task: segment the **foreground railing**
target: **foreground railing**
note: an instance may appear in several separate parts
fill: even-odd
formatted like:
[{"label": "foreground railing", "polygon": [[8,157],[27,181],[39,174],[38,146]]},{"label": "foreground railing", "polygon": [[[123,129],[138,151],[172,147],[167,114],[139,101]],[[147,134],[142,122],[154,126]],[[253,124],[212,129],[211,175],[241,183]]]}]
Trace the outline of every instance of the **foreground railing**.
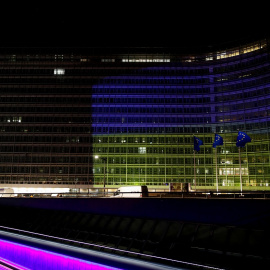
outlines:
[{"label": "foreground railing", "polygon": [[[31,258],[29,254],[32,250],[20,250],[20,243],[26,244],[27,247],[32,248],[38,248],[39,253],[47,252],[52,249],[57,251],[57,253],[50,253],[50,257],[46,256],[42,264],[46,266],[40,269],[47,269],[48,265],[53,261],[51,255],[52,254],[58,254],[58,260],[64,260],[59,257],[65,255],[65,259],[70,259],[67,255],[72,256],[73,262],[71,263],[65,263],[66,266],[71,265],[75,267],[71,269],[82,269],[74,265],[79,258],[82,263],[84,259],[91,260],[92,264],[103,262],[99,267],[92,266],[91,269],[103,269],[101,266],[109,265],[104,269],[116,269],[157,270],[169,269],[174,270],[180,269],[185,270],[191,269],[220,270],[226,270],[221,267],[216,267],[199,263],[195,263],[190,261],[179,260],[157,256],[149,254],[131,251],[94,243],[90,243],[82,241],[60,237],[14,228],[4,226],[0,226],[0,235],[4,240],[0,239],[0,249],[3,245],[7,250],[7,244],[15,244],[16,246],[11,251],[14,258],[23,257],[23,262],[28,255],[28,260],[32,260],[30,265],[33,265],[34,256]],[[146,259],[135,260],[131,258],[135,255]],[[116,252],[120,252],[124,254],[121,256],[114,253]],[[63,269],[64,263],[60,265],[59,269]],[[121,266],[121,268],[110,268],[114,266]],[[83,269],[90,269],[82,266]],[[6,242],[10,240],[11,242]]]},{"label": "foreground railing", "polygon": [[76,198],[137,198],[147,198],[151,199],[158,198],[174,198],[205,199],[270,199],[270,191],[264,191],[266,192],[258,191],[251,192],[249,191],[244,192],[228,191],[217,192],[207,191],[201,191],[179,192],[171,192],[161,191],[142,193],[144,192],[118,192],[116,197],[114,192],[109,191],[102,188],[94,192],[79,192],[57,193],[0,193],[0,197],[13,198]]}]

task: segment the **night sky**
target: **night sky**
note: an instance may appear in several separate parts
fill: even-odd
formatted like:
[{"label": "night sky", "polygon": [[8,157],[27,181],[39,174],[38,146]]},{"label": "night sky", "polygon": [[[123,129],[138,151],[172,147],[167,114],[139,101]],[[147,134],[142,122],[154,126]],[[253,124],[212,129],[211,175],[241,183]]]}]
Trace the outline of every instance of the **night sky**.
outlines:
[{"label": "night sky", "polygon": [[57,4],[48,2],[39,1],[35,4],[19,2],[15,4],[11,2],[2,6],[2,13],[0,20],[2,26],[1,35],[1,46],[75,46],[82,47],[86,46],[95,47],[179,47],[192,51],[198,48],[210,48],[217,45],[226,46],[232,42],[249,40],[269,36],[268,17],[263,14],[264,8],[260,6],[260,11],[253,7],[247,10],[233,6],[212,7],[205,2],[199,5],[193,1],[183,5],[176,1],[167,1],[163,3],[144,1],[130,1],[119,4],[103,1],[65,2],[57,1]]}]

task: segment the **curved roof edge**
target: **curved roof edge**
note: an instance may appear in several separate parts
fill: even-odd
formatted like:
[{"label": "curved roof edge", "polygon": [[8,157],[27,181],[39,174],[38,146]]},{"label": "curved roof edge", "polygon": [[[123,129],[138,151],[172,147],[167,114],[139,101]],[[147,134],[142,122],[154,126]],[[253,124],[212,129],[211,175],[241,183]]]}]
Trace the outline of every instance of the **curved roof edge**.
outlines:
[{"label": "curved roof edge", "polygon": [[176,54],[181,57],[189,56],[194,56],[195,58],[199,58],[202,56],[221,53],[222,52],[231,52],[236,50],[240,51],[243,49],[256,44],[265,44],[264,46],[268,45],[270,40],[270,35],[263,37],[257,39],[256,35],[251,37],[234,40],[229,41],[207,46],[199,46],[195,47],[191,46],[187,47],[171,46],[106,46],[78,46],[72,45],[68,46],[59,44],[53,46],[44,44],[27,46],[26,44],[23,46],[18,44],[17,46],[6,46],[2,44],[0,47],[0,54],[11,53],[34,53],[38,52],[55,53],[78,53],[85,54],[83,53],[100,54],[131,54],[166,54],[170,55],[172,54]]}]

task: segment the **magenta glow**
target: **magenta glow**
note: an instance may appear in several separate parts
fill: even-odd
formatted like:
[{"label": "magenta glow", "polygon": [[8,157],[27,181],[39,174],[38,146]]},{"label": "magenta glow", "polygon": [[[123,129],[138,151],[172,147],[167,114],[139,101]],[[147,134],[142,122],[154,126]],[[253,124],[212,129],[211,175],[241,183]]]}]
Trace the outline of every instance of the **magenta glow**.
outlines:
[{"label": "magenta glow", "polygon": [[0,254],[3,259],[13,263],[21,267],[21,269],[42,270],[89,270],[104,270],[108,269],[115,270],[120,270],[122,269],[107,266],[64,255],[59,254],[28,246],[0,239]]}]

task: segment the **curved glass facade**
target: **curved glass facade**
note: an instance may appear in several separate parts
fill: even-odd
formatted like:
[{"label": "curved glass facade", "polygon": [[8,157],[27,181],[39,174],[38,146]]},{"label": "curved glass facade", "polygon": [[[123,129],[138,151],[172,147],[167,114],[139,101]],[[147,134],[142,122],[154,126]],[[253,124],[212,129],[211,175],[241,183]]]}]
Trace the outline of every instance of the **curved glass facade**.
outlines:
[{"label": "curved glass facade", "polygon": [[[238,188],[241,180],[244,188],[266,189],[270,182],[269,152],[270,66],[268,39],[253,43],[222,51],[209,53],[202,55],[183,55],[175,49],[149,48],[58,49],[58,53],[51,49],[24,49],[13,51],[9,49],[1,53],[0,65],[1,91],[0,113],[1,129],[1,153],[0,180],[4,183],[9,182],[74,184],[73,182],[87,185],[103,186],[105,180],[107,186],[131,185],[166,186],[170,183],[190,183],[200,188],[216,187],[217,180],[220,188]],[[238,131],[246,132],[253,140],[239,151],[236,142]],[[199,152],[194,153],[193,142],[194,135],[204,141]],[[215,132],[223,137],[224,145],[213,148]]]},{"label": "curved glass facade", "polygon": [[[244,188],[266,188],[269,183],[270,172],[269,167],[269,93],[270,66],[267,42],[263,41],[241,47],[202,56],[180,56],[176,54],[152,55],[127,55],[118,66],[126,69],[123,75],[105,77],[93,86],[92,102],[92,122],[95,154],[106,158],[106,167],[103,167],[102,162],[96,164],[94,169],[95,181],[102,183],[105,169],[106,183],[117,185],[134,185],[163,186],[169,183],[190,183],[198,188],[215,187],[218,180],[219,188],[239,188],[241,179]],[[244,131],[250,135],[253,141],[240,150],[240,165],[238,148],[236,142],[238,131]],[[193,137],[195,135],[200,138],[204,144],[194,158]],[[215,133],[222,135],[224,142],[223,146],[213,148]]]}]

